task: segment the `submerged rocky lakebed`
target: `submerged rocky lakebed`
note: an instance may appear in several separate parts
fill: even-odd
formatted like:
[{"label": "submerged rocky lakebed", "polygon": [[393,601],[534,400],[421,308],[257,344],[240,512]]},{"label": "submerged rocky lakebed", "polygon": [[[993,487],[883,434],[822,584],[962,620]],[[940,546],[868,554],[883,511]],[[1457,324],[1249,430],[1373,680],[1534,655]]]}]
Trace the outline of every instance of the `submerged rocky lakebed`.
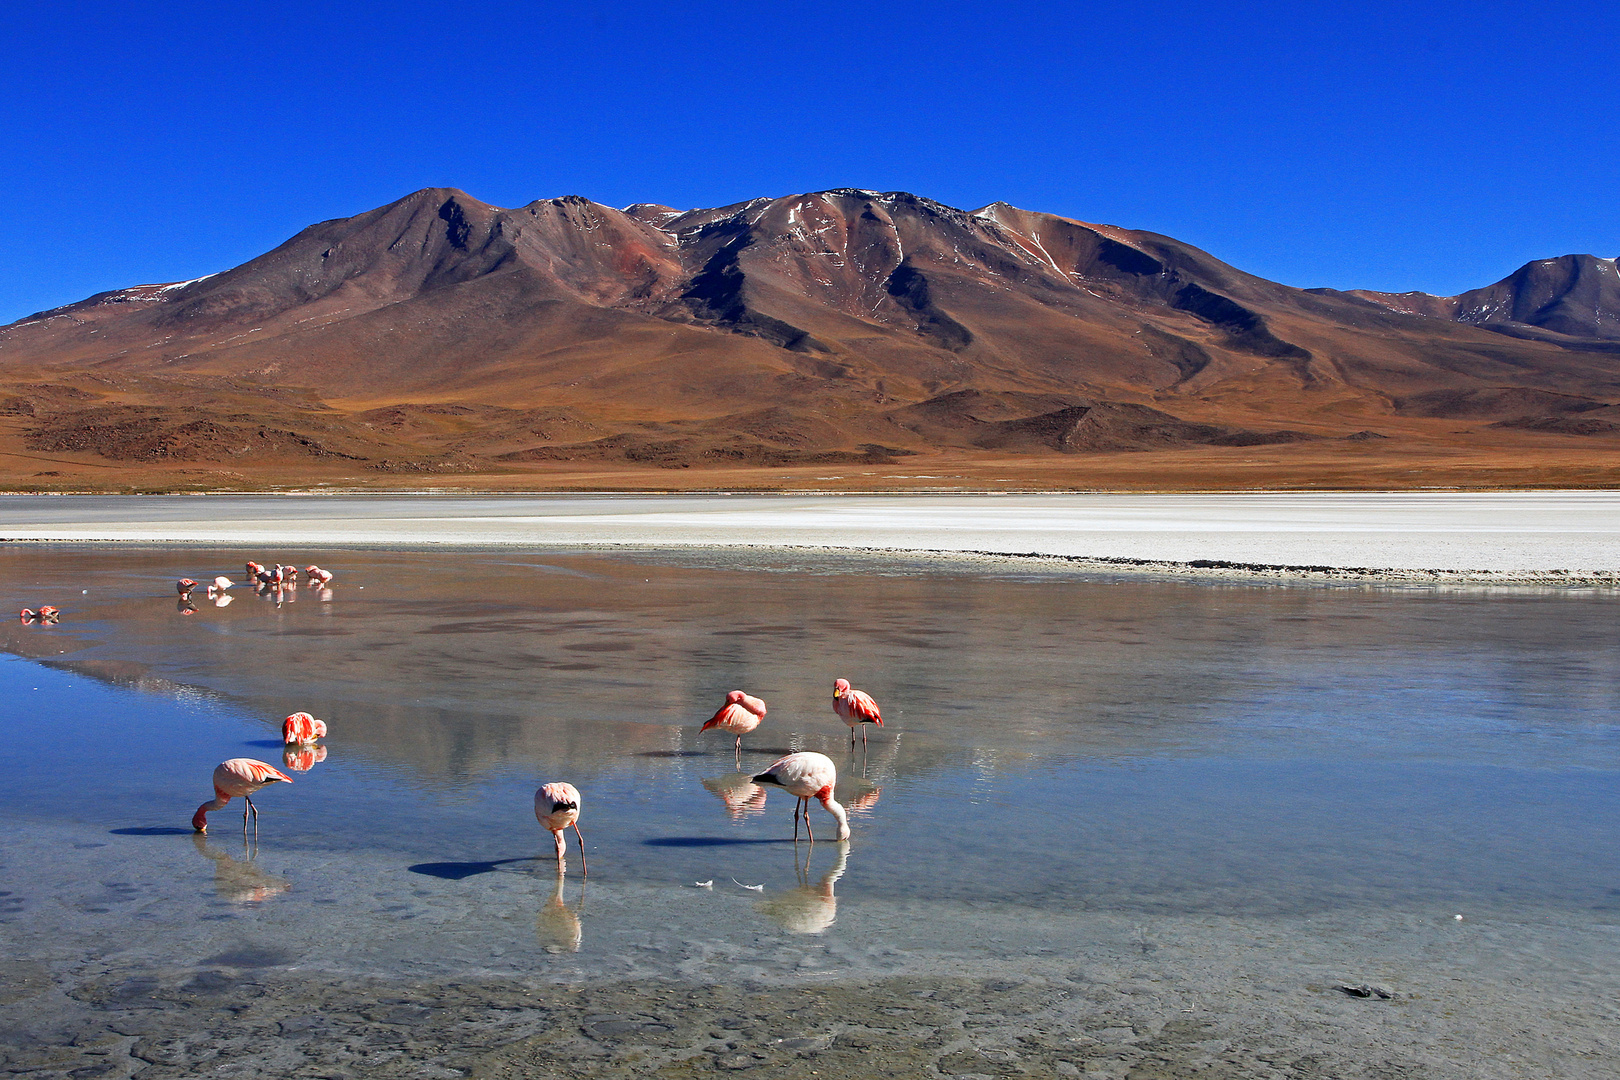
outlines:
[{"label": "submerged rocky lakebed", "polygon": [[[339,573],[333,588],[178,604],[173,580],[239,574],[245,557],[307,559],[263,548],[36,545],[0,547],[0,587],[15,607],[61,606],[58,625],[7,624],[0,671],[9,754],[0,795],[0,1016],[5,1070],[32,1075],[676,1076],[722,1069],[762,1075],[1610,1076],[1615,1070],[1619,656],[1610,590],[1263,586],[1129,577],[1059,567],[758,550],[435,549],[304,552]],[[834,757],[853,838],[792,843],[791,798],[749,787],[747,773],[796,748]],[[198,838],[185,826],[218,760],[237,755],[268,759],[295,777],[261,793],[258,841],[243,837],[235,802]],[[529,803],[536,784],[555,778],[580,786],[591,876],[559,880]],[[729,738],[696,730],[736,686],[767,698],[771,712],[734,766]],[[829,694],[838,675],[878,697],[888,722],[852,753]],[[278,722],[300,708],[331,723],[325,754],[283,765]]]}]

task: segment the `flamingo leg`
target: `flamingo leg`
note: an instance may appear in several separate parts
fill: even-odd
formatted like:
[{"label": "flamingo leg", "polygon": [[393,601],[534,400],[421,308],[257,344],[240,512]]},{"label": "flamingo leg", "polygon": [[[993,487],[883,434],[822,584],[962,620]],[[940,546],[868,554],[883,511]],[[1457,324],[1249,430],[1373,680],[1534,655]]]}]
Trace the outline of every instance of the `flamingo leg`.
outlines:
[{"label": "flamingo leg", "polygon": [[740,751],[741,737],[739,733],[736,739],[734,755],[737,764],[740,768]]},{"label": "flamingo leg", "polygon": [[578,839],[580,848],[582,867],[582,877],[588,876],[588,865],[586,861],[584,844],[582,835],[578,829],[577,822],[572,825]]},{"label": "flamingo leg", "polygon": [[865,750],[867,743],[867,730],[865,726],[862,726],[862,746]]},{"label": "flamingo leg", "polygon": [[795,825],[794,840],[796,844],[798,837],[798,830],[800,811],[803,801],[802,797],[796,801],[795,807],[793,812]]},{"label": "flamingo leg", "polygon": [[853,751],[855,743],[855,727],[853,724],[850,729],[851,739],[851,750]]},{"label": "flamingo leg", "polygon": [[814,840],[813,829],[808,808],[810,799],[806,798],[804,801],[804,813],[806,830],[809,838],[809,843],[813,846]]}]

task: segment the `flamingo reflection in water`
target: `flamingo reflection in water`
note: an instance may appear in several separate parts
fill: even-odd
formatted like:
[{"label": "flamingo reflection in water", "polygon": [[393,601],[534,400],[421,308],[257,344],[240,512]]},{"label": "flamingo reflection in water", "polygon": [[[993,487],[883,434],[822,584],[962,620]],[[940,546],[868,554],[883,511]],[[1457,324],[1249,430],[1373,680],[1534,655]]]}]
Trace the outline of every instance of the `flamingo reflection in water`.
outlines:
[{"label": "flamingo reflection in water", "polygon": [[567,904],[565,896],[566,876],[559,871],[555,877],[555,888],[553,894],[542,907],[537,916],[536,929],[537,938],[542,947],[554,952],[576,952],[580,949],[583,933],[580,917],[584,902],[584,888],[582,884],[579,900],[572,906]]},{"label": "flamingo reflection in water", "polygon": [[833,885],[845,874],[850,845],[845,841],[837,843],[838,854],[834,865],[813,885],[809,877],[809,855],[800,869],[795,851],[795,866],[800,882],[797,887],[759,902],[755,907],[789,933],[811,935],[822,933],[835,922],[837,911],[837,901]]},{"label": "flamingo reflection in water", "polygon": [[247,842],[244,859],[239,860],[223,849],[210,844],[203,833],[193,833],[192,839],[197,852],[214,863],[215,885],[218,895],[226,901],[237,904],[249,904],[258,903],[290,890],[291,882],[260,870],[254,863],[257,846]]},{"label": "flamingo reflection in water", "polygon": [[764,812],[766,793],[764,788],[754,782],[750,776],[734,773],[718,777],[701,779],[701,784],[724,803],[728,817],[735,822],[742,821],[745,817]]},{"label": "flamingo reflection in water", "polygon": [[328,748],[324,745],[292,744],[284,747],[283,756],[284,763],[289,770],[294,771],[307,772],[317,763],[325,761],[328,755]]}]

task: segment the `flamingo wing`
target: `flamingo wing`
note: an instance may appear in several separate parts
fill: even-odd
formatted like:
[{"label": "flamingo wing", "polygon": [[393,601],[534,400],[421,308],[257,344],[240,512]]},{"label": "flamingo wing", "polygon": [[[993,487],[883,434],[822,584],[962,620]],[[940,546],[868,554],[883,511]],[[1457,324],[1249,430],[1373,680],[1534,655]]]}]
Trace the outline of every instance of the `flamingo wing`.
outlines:
[{"label": "flamingo wing", "polygon": [[858,722],[873,723],[879,726],[883,725],[880,709],[872,697],[863,691],[851,689],[847,695],[848,706],[854,719]]},{"label": "flamingo wing", "polygon": [[747,711],[740,704],[726,704],[700,728],[700,732],[709,730],[713,728],[728,728],[745,715]]}]

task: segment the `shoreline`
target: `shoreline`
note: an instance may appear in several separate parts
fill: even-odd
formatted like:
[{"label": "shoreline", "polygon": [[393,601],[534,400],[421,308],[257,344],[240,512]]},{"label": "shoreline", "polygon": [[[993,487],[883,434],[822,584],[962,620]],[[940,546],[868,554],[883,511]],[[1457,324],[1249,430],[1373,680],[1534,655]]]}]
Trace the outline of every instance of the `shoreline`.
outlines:
[{"label": "shoreline", "polygon": [[[537,546],[520,541],[467,543],[449,541],[419,540],[402,542],[366,541],[321,542],[293,541],[276,543],[277,550],[432,551],[501,552],[519,548],[543,551],[609,554],[704,555],[722,561],[739,553],[853,557],[892,562],[908,560],[937,563],[957,569],[999,567],[1010,570],[1092,574],[1136,579],[1267,585],[1453,586],[1577,590],[1620,590],[1620,570],[1554,569],[1537,572],[1251,563],[1213,559],[1183,561],[984,550],[756,543],[651,545],[634,542],[573,543]],[[69,539],[0,537],[0,546],[158,548],[171,547],[255,550],[264,546],[261,542],[194,538]]]},{"label": "shoreline", "polygon": [[1184,580],[1407,586],[1445,585],[1607,589],[1620,586],[1620,491],[1566,491],[1117,495],[625,495],[428,495],[0,496],[0,544],[108,544],[301,550],[515,550],[762,552],[861,559],[886,558],[949,565]]}]

